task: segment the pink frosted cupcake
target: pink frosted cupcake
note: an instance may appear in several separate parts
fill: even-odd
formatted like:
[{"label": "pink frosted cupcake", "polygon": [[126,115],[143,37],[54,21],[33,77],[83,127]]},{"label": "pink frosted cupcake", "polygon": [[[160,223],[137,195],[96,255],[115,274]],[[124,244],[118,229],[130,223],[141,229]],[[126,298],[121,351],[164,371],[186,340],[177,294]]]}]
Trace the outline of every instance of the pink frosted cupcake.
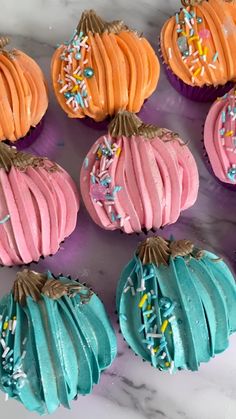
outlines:
[{"label": "pink frosted cupcake", "polygon": [[76,225],[79,203],[77,189],[71,177],[59,166],[45,158],[37,157],[18,151],[0,142],[0,264],[6,266],[28,264],[33,261],[37,262],[39,258],[54,254],[58,251],[61,242],[72,233]]},{"label": "pink frosted cupcake", "polygon": [[212,169],[216,177],[227,186],[231,186],[231,189],[236,190],[236,90],[232,89],[229,93],[218,99],[211,107],[206,120],[204,130],[204,144],[209,160]]},{"label": "pink frosted cupcake", "polygon": [[161,51],[167,76],[169,80],[175,89],[184,96],[195,101],[205,102],[212,101],[229,91],[233,86],[232,81],[236,81],[236,65],[235,56],[236,34],[235,28],[236,24],[236,7],[235,2],[228,0],[181,0],[183,7],[175,16],[169,18],[162,28],[160,41]]},{"label": "pink frosted cupcake", "polygon": [[196,201],[199,183],[198,170],[194,159],[186,144],[180,139],[178,135],[166,129],[161,129],[151,125],[145,125],[138,117],[131,113],[124,111],[117,114],[109,126],[109,134],[99,138],[86,157],[81,172],[81,191],[85,205],[94,222],[104,229],[111,230],[120,229],[126,233],[131,233],[158,229],[166,225],[176,222],[180,215],[181,211],[191,207]]}]

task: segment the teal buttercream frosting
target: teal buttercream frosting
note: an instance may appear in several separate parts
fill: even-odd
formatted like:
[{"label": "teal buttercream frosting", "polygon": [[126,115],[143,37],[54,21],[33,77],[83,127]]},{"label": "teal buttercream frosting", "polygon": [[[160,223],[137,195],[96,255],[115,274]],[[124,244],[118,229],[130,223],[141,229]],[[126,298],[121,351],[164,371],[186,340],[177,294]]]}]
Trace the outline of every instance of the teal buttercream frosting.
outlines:
[{"label": "teal buttercream frosting", "polygon": [[101,372],[111,364],[116,355],[117,348],[115,335],[102,303],[96,295],[87,287],[63,277],[54,278],[50,273],[44,275],[25,270],[20,274],[14,285],[13,291],[0,301],[0,328],[1,332],[0,349],[0,389],[9,396],[21,402],[29,411],[35,411],[42,415],[54,412],[61,405],[70,408],[70,401],[76,398],[78,394],[85,395],[91,392],[94,384],[99,382]]},{"label": "teal buttercream frosting", "polygon": [[235,280],[230,270],[224,261],[214,254],[207,251],[198,251],[191,242],[183,240],[178,241],[166,240],[155,237],[148,239],[140,245],[134,257],[124,269],[121,275],[117,290],[116,302],[118,311],[121,331],[125,339],[133,351],[158,369],[172,372],[179,369],[197,370],[202,362],[207,362],[213,357],[227,348],[229,343],[229,336],[236,331],[236,289]]}]

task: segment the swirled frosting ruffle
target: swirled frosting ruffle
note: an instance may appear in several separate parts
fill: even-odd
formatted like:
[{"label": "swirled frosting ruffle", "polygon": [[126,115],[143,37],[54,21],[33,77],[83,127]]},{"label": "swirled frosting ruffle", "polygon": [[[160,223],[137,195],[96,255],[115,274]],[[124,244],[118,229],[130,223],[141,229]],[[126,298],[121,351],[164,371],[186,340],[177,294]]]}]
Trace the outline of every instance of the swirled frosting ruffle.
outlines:
[{"label": "swirled frosting ruffle", "polygon": [[161,32],[161,48],[165,63],[169,66],[175,75],[188,85],[201,87],[205,85],[224,85],[229,81],[236,80],[235,46],[236,44],[236,7],[234,2],[230,3],[223,0],[211,0],[204,1],[199,5],[191,6],[184,8],[178,13],[166,22]]},{"label": "swirled frosting ruffle", "polygon": [[233,89],[223,97],[217,100],[212,106],[206,119],[204,130],[204,143],[213,171],[217,178],[223,182],[236,185],[236,91]]},{"label": "swirled frosting ruffle", "polygon": [[50,168],[54,164],[46,160],[44,167],[27,167],[24,172],[13,166],[8,173],[2,168],[0,168],[0,263],[8,266],[29,263],[33,261],[38,261],[41,256],[47,256],[58,251],[60,243],[73,232],[76,225],[79,202],[77,189],[71,177],[61,168],[51,173]]},{"label": "swirled frosting ruffle", "polygon": [[188,147],[178,138],[173,139],[171,132],[167,130],[162,138],[157,137],[151,140],[138,136],[133,136],[129,138],[122,136],[115,139],[108,136],[99,138],[86,157],[81,172],[80,182],[82,196],[86,207],[94,222],[106,229],[111,230],[120,229],[127,233],[140,232],[143,228],[147,230],[160,228],[162,226],[173,223],[179,218],[181,211],[187,209],[195,203],[197,197],[199,181],[196,163]]},{"label": "swirled frosting ruffle", "polygon": [[44,76],[38,64],[30,57],[19,50],[15,50],[11,53],[7,53],[0,50],[0,141],[8,139],[13,142],[23,137],[29,132],[30,128],[35,126],[40,122],[46,111],[48,106],[48,97],[46,84]]},{"label": "swirled frosting ruffle", "polygon": [[[15,301],[12,293],[1,300],[0,305],[0,330],[1,336],[0,353],[1,357],[0,366],[0,389],[13,398],[21,402],[28,410],[43,414],[53,413],[61,405],[70,409],[70,402],[79,394],[85,395],[91,392],[94,384],[98,383],[102,371],[110,365],[116,354],[116,338],[108,319],[103,305],[97,296],[81,285],[81,290],[75,295],[65,295],[57,299],[52,299],[43,294],[38,302],[27,296],[24,307]],[[77,287],[79,283],[60,277],[53,285],[58,281],[60,285],[70,282],[70,288]],[[91,295],[86,303],[81,303],[87,292]]]},{"label": "swirled frosting ruffle", "polygon": [[217,354],[223,351],[228,347],[230,334],[236,331],[236,289],[235,280],[227,265],[214,254],[205,251],[198,259],[194,256],[176,257],[170,256],[168,265],[142,264],[137,254],[124,269],[121,275],[117,290],[117,307],[121,331],[128,344],[134,352],[160,370],[167,370],[171,372],[181,369],[197,370],[202,362],[207,362]]}]

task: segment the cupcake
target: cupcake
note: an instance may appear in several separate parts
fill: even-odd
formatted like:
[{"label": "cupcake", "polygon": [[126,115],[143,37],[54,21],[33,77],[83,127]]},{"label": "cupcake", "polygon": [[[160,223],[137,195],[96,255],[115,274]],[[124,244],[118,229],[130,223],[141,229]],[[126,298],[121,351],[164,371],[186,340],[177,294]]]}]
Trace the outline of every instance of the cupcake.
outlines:
[{"label": "cupcake", "polygon": [[133,351],[157,369],[171,372],[184,369],[196,371],[202,362],[207,362],[217,354],[221,353],[228,347],[230,335],[236,331],[236,290],[235,279],[224,261],[214,254],[198,248],[189,240],[167,240],[156,236],[147,239],[139,245],[134,257],[124,269],[121,275],[117,290],[117,307],[122,334]]},{"label": "cupcake", "polygon": [[80,183],[82,196],[86,207],[94,222],[104,229],[111,230],[119,229],[127,233],[131,233],[158,229],[166,225],[176,222],[180,215],[181,211],[191,207],[195,202],[198,194],[199,180],[197,167],[194,159],[188,147],[178,135],[168,130],[145,124],[134,114],[124,111],[118,113],[110,124],[108,134],[99,138],[86,156],[81,172]]},{"label": "cupcake", "polygon": [[60,105],[70,118],[80,118],[89,117],[96,121],[102,121],[108,117],[114,115],[119,109],[126,109],[133,112],[139,112],[145,100],[153,93],[156,88],[160,73],[159,62],[155,53],[148,41],[136,32],[129,29],[122,21],[105,22],[91,10],[83,13],[80,21],[71,39],[58,47],[52,59],[51,69],[53,86],[57,99]]},{"label": "cupcake", "polygon": [[61,405],[70,409],[70,402],[80,394],[85,395],[91,392],[94,384],[99,382],[101,372],[111,364],[116,355],[116,338],[108,319],[103,305],[97,296],[85,286],[77,282],[64,277],[54,277],[51,273],[43,274],[27,270],[23,270],[16,275],[16,279],[11,292],[0,301],[0,312],[1,316],[0,325],[1,336],[0,345],[0,389],[9,397],[19,401],[30,411],[34,411],[42,415],[52,413]]},{"label": "cupcake", "polygon": [[71,177],[61,167],[47,159],[20,152],[0,142],[0,264],[7,266],[27,264],[33,261],[37,262],[41,256],[45,257],[57,252],[62,241],[72,233],[76,225],[79,202],[77,189]]},{"label": "cupcake", "polygon": [[213,172],[216,177],[227,186],[236,191],[236,90],[232,89],[229,93],[218,99],[211,107],[206,119],[204,130],[204,144],[209,160]]},{"label": "cupcake", "polygon": [[13,143],[22,148],[31,144],[37,137],[42,127],[42,119],[46,112],[48,105],[48,97],[46,84],[44,76],[39,66],[34,60],[23,52],[15,49],[9,51],[5,48],[8,43],[8,38],[2,36],[0,39],[0,141],[8,140],[9,142]]},{"label": "cupcake", "polygon": [[161,51],[167,75],[171,83],[176,90],[184,96],[195,101],[203,102],[214,101],[217,97],[222,95],[229,91],[233,86],[232,81],[236,81],[236,66],[234,56],[234,50],[236,42],[236,7],[234,1],[218,0],[182,0],[183,8],[174,16],[167,20],[161,32]]}]

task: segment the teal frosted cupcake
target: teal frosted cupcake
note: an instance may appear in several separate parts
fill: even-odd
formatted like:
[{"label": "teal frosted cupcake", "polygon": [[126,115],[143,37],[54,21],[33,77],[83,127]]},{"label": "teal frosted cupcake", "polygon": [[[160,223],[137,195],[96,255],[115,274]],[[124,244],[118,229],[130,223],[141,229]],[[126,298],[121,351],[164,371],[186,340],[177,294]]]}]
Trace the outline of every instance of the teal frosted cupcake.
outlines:
[{"label": "teal frosted cupcake", "polygon": [[207,362],[218,353],[222,352],[228,347],[230,335],[236,331],[236,287],[234,277],[223,260],[214,254],[197,248],[189,240],[166,240],[160,237],[150,237],[140,244],[133,258],[123,270],[117,289],[117,308],[119,316],[121,332],[129,345],[134,352],[160,370],[168,370],[172,372],[179,369],[197,370],[202,362]]},{"label": "teal frosted cupcake", "polygon": [[78,394],[89,394],[92,390],[93,385],[99,382],[101,372],[111,364],[116,355],[116,338],[108,319],[103,305],[97,296],[88,288],[75,281],[62,277],[55,278],[50,273],[46,275],[27,270],[18,273],[12,291],[0,301],[0,388],[6,395],[20,401],[27,409],[43,414],[52,413],[61,405],[70,409],[70,401],[76,398]]}]

